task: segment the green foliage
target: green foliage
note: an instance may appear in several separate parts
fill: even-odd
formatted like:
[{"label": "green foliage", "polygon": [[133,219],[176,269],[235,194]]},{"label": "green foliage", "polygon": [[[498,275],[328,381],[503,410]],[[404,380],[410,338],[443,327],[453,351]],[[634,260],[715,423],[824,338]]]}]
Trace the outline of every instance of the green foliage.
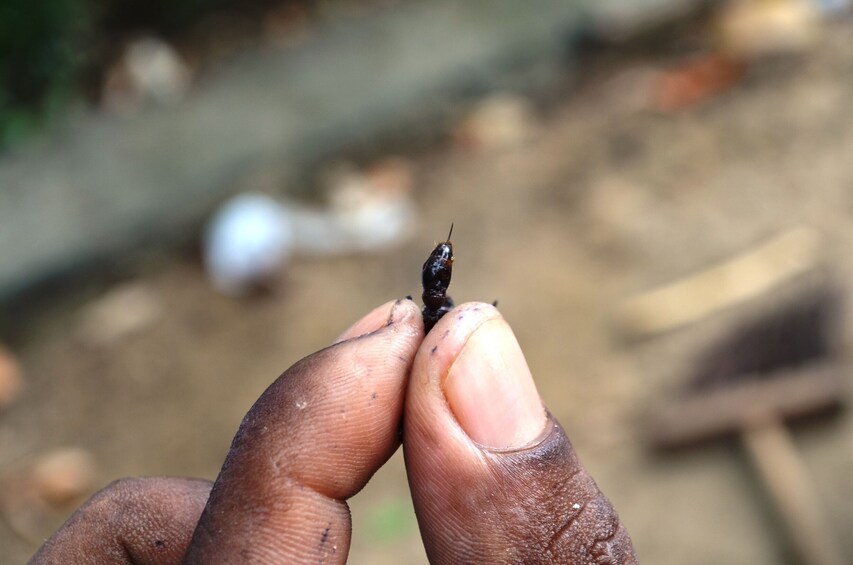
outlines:
[{"label": "green foliage", "polygon": [[188,24],[197,18],[207,13],[228,3],[228,0],[169,0],[158,2],[150,2],[160,6],[160,11],[161,15],[160,22],[171,27],[181,27]]},{"label": "green foliage", "polygon": [[367,529],[369,538],[373,543],[386,544],[392,543],[409,534],[414,528],[415,521],[411,502],[407,499],[393,499],[379,503],[373,508],[368,522]]},{"label": "green foliage", "polygon": [[118,32],[136,29],[142,29],[168,34],[187,26],[216,9],[228,5],[242,5],[247,0],[188,0],[88,0],[92,5],[92,9],[97,12],[99,25],[109,32]]},{"label": "green foliage", "polygon": [[141,30],[158,33],[171,33],[191,24],[206,14],[227,4],[235,4],[237,0],[0,0],[0,149],[14,145],[60,113],[82,90],[81,75],[109,59],[109,53],[93,53],[93,49],[108,50],[116,45],[116,38]]},{"label": "green foliage", "polygon": [[0,5],[0,147],[12,144],[28,134],[47,118],[69,98],[76,69],[82,60],[82,40],[88,26],[81,0],[1,0]]}]

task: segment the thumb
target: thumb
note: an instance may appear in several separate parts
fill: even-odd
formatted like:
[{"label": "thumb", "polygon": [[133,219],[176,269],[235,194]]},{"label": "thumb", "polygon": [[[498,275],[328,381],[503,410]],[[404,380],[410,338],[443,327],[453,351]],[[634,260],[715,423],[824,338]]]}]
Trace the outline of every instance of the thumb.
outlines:
[{"label": "thumb", "polygon": [[565,564],[638,563],[629,537],[611,505],[582,466],[562,428],[544,409],[523,355],[508,324],[492,306],[474,303],[460,306],[446,315],[426,337],[416,356],[408,388],[405,411],[404,448],[409,482],[422,535],[431,563],[561,563]]}]

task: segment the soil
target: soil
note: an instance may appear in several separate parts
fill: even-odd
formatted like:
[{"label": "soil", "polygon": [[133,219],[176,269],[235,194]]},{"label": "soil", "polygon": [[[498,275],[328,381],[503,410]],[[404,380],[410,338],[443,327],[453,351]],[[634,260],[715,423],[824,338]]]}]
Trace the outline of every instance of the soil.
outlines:
[{"label": "soil", "polygon": [[[137,279],[160,298],[163,312],[153,324],[107,348],[84,345],[78,335],[81,295],[71,288],[66,306],[53,310],[17,349],[25,373],[26,393],[0,416],[0,470],[55,447],[77,445],[93,453],[99,465],[99,485],[121,476],[184,475],[214,479],[241,417],[272,379],[296,360],[330,343],[343,329],[374,306],[395,297],[419,294],[420,264],[453,221],[455,260],[451,293],[457,302],[496,300],[521,342],[543,399],[568,432],[581,457],[624,519],[643,562],[660,564],[779,563],[793,559],[780,525],[735,441],[720,441],[664,457],[651,451],[642,438],[642,415],[675,388],[704,336],[689,329],[630,344],[614,332],[612,315],[619,302],[632,294],[702,269],[800,224],[812,226],[824,233],[827,260],[843,292],[853,290],[853,261],[847,251],[853,241],[853,104],[853,24],[841,21],[825,29],[820,45],[810,53],[753,66],[734,87],[697,106],[661,114],[638,105],[648,69],[660,60],[622,61],[591,70],[581,86],[542,114],[533,138],[516,146],[480,151],[449,146],[413,157],[421,221],[414,238],[391,252],[338,258],[295,258],[288,266],[280,293],[241,302],[216,295],[195,260],[174,260],[147,271]],[[425,563],[399,452],[351,502],[355,527],[350,563]],[[853,528],[853,420],[844,412],[831,420],[794,428],[795,441],[816,485],[819,503],[838,537]],[[0,519],[0,563],[24,562],[40,541],[20,538]],[[47,536],[71,509],[54,515],[37,535]],[[851,350],[850,325],[844,324],[840,341],[845,359]],[[853,537],[842,539],[845,555],[853,555]]]}]

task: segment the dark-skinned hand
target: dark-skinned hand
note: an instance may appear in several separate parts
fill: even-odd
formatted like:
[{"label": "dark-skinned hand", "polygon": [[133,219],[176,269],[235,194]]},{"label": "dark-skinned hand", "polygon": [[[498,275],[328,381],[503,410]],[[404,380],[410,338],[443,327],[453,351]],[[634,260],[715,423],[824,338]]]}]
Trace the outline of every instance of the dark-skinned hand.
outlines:
[{"label": "dark-skinned hand", "polygon": [[303,359],[282,374],[260,397],[242,421],[216,482],[171,478],[124,479],[111,484],[83,505],[33,557],[32,564],[143,564],[346,563],[351,535],[351,516],[346,500],[358,493],[400,445],[400,427],[408,478],[423,541],[430,563],[637,564],[630,538],[607,499],[581,465],[562,428],[543,407],[520,348],[509,326],[492,306],[474,302],[452,309],[425,337],[420,312],[411,300],[401,300],[378,307],[345,332],[335,344]]}]

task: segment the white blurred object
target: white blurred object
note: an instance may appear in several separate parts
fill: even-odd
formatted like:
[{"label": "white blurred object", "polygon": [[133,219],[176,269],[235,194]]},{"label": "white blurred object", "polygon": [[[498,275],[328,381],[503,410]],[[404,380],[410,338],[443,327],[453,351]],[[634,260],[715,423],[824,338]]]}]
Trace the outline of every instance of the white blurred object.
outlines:
[{"label": "white blurred object", "polygon": [[362,172],[347,169],[332,178],[328,205],[324,207],[308,206],[290,201],[280,201],[270,196],[246,193],[235,197],[224,204],[209,223],[205,245],[205,261],[209,277],[217,290],[229,296],[242,296],[275,282],[292,254],[298,252],[313,255],[331,255],[378,251],[398,246],[413,234],[415,223],[415,207],[411,196],[413,177],[409,162],[403,159],[391,158],[379,162]]},{"label": "white blurred object", "polygon": [[209,277],[217,290],[227,295],[236,296],[246,295],[259,286],[275,279],[291,255],[294,247],[294,236],[291,216],[286,207],[272,197],[260,194],[243,194],[235,197],[224,204],[210,222],[206,238],[205,251],[205,261]]},{"label": "white blurred object", "polygon": [[376,164],[365,172],[345,171],[335,176],[331,183],[329,207],[320,209],[290,204],[296,229],[298,249],[306,253],[327,255],[344,253],[377,251],[398,246],[412,235],[415,223],[415,207],[410,195],[413,182],[410,164],[403,159],[387,159]]},{"label": "white blurred object", "polygon": [[721,50],[724,54],[741,59],[751,59],[768,56],[789,54],[802,52],[815,45],[820,35],[820,14],[818,5],[812,0],[730,0],[721,10],[718,22],[718,34]]},{"label": "white blurred object", "polygon": [[125,113],[137,110],[147,103],[152,103],[165,106],[172,105],[183,99],[191,84],[191,72],[189,67],[169,44],[162,40],[152,37],[147,37],[131,42],[126,48],[120,61],[110,69],[105,80],[103,97],[105,106],[114,112]]}]

